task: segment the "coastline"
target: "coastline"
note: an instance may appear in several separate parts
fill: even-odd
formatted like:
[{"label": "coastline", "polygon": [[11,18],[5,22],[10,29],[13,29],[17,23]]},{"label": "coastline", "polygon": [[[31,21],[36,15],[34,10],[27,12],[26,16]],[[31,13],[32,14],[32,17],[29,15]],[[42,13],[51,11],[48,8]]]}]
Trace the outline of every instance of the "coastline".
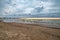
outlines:
[{"label": "coastline", "polygon": [[[6,36],[7,38],[4,38],[4,34],[3,34],[3,37],[2,38],[0,37],[0,39],[4,39],[5,40],[9,39],[9,40],[32,40],[33,39],[33,40],[60,40],[60,29],[55,29],[55,28],[42,27],[44,26],[34,25],[33,24],[31,25],[31,24],[22,24],[22,23],[5,23],[5,22],[0,22],[0,33],[2,32],[2,33],[5,33],[7,36]],[[19,37],[16,37],[17,35],[19,35]],[[23,37],[20,37],[20,36],[23,36]],[[12,36],[11,38],[10,36]],[[14,37],[13,39],[12,37]],[[7,33],[8,33],[8,36]],[[26,36],[28,36],[26,37]],[[20,33],[21,33],[21,34]],[[10,36],[9,35],[10,35]],[[9,37],[8,37],[9,36]],[[24,39],[25,38],[25,39]]]}]

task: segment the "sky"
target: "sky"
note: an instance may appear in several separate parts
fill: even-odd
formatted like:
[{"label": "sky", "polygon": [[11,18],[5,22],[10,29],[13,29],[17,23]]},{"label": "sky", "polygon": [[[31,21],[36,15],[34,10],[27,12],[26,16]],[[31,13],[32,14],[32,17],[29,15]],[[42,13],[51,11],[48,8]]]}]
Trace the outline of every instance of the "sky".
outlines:
[{"label": "sky", "polygon": [[60,17],[60,0],[0,0],[0,17]]}]

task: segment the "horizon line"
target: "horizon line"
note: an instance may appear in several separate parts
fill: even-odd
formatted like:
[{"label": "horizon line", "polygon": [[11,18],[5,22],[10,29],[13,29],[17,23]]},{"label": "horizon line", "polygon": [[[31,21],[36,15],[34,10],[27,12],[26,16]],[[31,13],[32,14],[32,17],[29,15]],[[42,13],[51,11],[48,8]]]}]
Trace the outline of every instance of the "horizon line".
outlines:
[{"label": "horizon line", "polygon": [[60,20],[60,18],[22,18],[20,19],[31,20],[41,20],[39,19],[46,20]]}]

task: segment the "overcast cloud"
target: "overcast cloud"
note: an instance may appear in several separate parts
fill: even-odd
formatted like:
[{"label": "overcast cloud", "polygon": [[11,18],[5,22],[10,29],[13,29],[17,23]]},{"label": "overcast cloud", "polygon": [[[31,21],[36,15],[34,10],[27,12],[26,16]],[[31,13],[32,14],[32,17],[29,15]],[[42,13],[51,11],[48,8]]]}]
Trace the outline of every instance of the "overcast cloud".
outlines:
[{"label": "overcast cloud", "polygon": [[[47,17],[48,15],[55,15],[56,16],[56,14],[59,14],[57,15],[59,17],[60,14],[60,0],[0,0],[0,16],[9,16],[10,15],[10,16],[13,15],[14,16],[15,15],[15,16],[22,15],[22,18],[24,14],[31,14],[32,15],[32,14],[36,16],[38,16],[38,15],[35,15],[35,14],[43,14],[43,16],[42,17],[46,15]],[[39,16],[39,17],[41,17]],[[54,14],[53,14],[54,13]],[[20,17],[20,16],[19,17]],[[29,16],[30,17],[30,16]]]}]

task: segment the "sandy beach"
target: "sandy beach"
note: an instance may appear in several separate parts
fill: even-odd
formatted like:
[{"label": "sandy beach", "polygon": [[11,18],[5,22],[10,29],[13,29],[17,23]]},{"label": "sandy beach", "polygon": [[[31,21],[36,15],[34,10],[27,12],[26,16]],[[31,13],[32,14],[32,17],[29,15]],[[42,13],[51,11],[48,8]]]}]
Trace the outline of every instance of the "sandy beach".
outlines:
[{"label": "sandy beach", "polygon": [[41,26],[39,25],[28,24],[16,23],[10,23],[0,22],[0,40],[60,40],[60,29],[56,28],[50,28],[45,26],[45,28],[42,24]]}]

